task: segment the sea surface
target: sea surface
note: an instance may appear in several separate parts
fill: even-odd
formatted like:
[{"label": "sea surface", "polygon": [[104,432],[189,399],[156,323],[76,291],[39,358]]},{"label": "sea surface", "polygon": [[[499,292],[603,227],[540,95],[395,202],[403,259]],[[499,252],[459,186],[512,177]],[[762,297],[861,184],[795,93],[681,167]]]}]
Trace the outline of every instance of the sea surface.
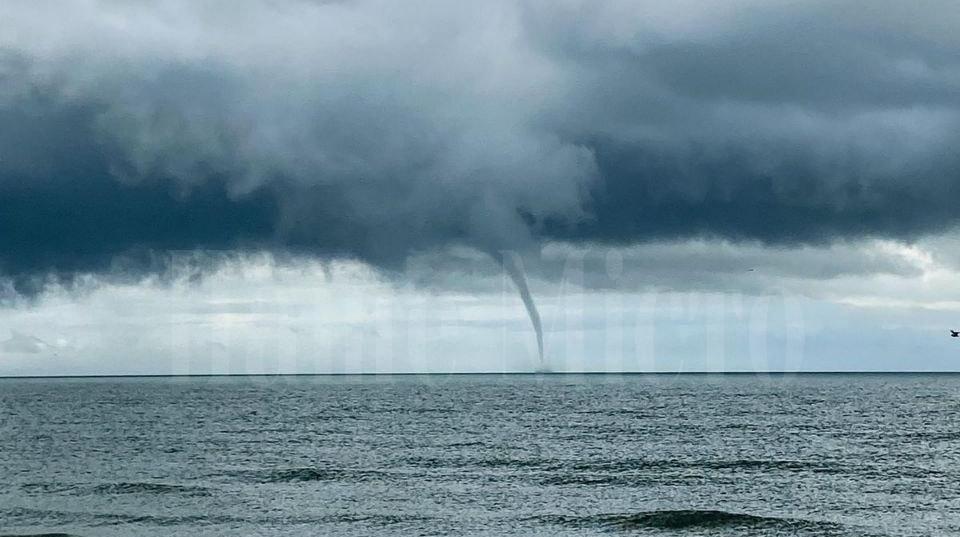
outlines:
[{"label": "sea surface", "polygon": [[960,535],[960,376],[956,375],[551,375],[65,379],[0,379],[0,536],[59,533],[82,536],[515,535],[800,535],[861,536]]}]

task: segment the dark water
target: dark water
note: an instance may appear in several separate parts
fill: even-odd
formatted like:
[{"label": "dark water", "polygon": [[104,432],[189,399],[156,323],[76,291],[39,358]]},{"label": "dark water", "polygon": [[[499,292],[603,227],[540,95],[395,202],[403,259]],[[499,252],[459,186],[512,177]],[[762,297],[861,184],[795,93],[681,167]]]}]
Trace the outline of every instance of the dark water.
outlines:
[{"label": "dark water", "polygon": [[960,534],[960,375],[822,375],[758,377],[751,376],[515,376],[14,380],[0,380],[0,535],[59,533],[84,536],[253,535],[945,535]]}]

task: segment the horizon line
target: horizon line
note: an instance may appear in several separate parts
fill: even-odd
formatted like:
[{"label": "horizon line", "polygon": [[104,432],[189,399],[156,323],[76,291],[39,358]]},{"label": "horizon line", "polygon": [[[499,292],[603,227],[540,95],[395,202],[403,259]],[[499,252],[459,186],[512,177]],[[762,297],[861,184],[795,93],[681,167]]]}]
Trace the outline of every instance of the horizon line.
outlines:
[{"label": "horizon line", "polygon": [[809,371],[768,370],[764,371],[639,371],[576,371],[526,372],[522,371],[500,372],[393,372],[375,373],[363,372],[341,373],[277,373],[219,374],[94,374],[68,375],[0,375],[0,380],[57,379],[109,379],[138,378],[240,378],[249,377],[258,378],[281,377],[383,377],[402,376],[406,377],[419,376],[570,376],[574,375],[589,376],[659,376],[676,375],[699,376],[794,375],[960,375],[960,370],[831,370]]}]

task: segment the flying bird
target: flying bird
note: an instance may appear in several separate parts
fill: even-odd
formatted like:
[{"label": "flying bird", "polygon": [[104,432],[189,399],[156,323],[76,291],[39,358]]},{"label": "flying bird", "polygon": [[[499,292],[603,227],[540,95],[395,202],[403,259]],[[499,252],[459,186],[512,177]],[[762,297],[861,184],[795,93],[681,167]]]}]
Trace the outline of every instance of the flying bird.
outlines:
[{"label": "flying bird", "polygon": [[960,331],[958,331],[950,330],[951,334],[951,337],[958,338],[956,337],[960,337]]}]

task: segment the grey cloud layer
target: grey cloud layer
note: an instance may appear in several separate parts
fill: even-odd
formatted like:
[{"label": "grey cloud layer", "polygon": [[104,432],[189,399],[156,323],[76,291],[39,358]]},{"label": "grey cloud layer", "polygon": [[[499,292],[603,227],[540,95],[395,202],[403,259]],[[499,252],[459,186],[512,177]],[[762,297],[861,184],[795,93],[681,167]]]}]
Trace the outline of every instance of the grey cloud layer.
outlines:
[{"label": "grey cloud layer", "polygon": [[896,2],[665,2],[494,1],[481,3],[345,1],[143,2],[13,0],[0,7],[0,270],[14,276],[108,270],[118,254],[183,249],[278,249],[357,258],[385,267],[403,262],[410,254],[462,243],[484,251],[526,247],[543,241],[632,243],[661,238],[703,236],[791,245],[872,236],[908,238],[953,228],[960,214],[960,159],[955,150],[960,124],[960,44],[953,29],[960,21],[947,1],[906,7]]}]

